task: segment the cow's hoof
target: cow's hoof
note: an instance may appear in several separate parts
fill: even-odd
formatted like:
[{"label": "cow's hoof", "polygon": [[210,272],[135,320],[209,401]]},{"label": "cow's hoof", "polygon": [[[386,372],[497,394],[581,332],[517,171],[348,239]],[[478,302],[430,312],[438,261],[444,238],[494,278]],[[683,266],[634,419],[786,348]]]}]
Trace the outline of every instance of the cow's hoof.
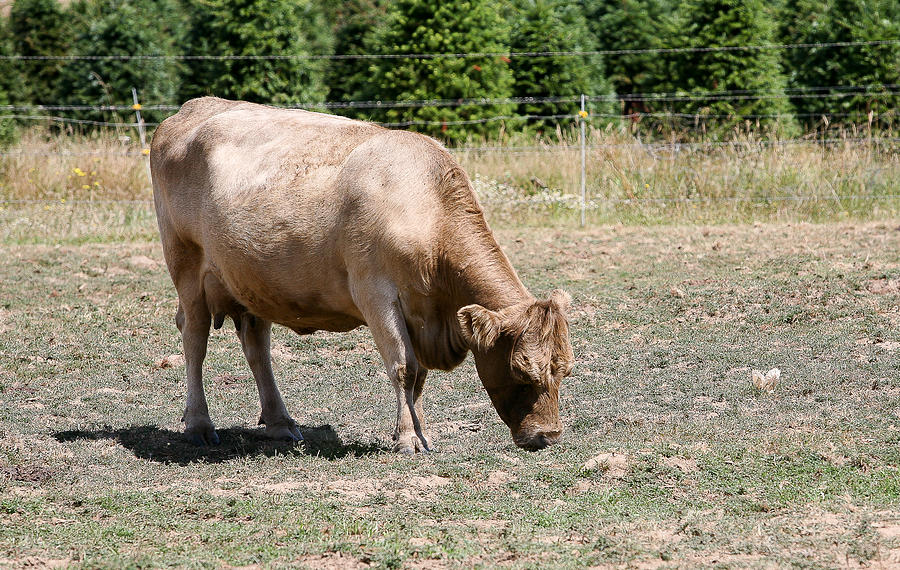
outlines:
[{"label": "cow's hoof", "polygon": [[409,439],[404,438],[397,441],[394,446],[393,451],[399,454],[413,455],[419,453],[426,453],[434,451],[434,450],[428,442],[423,443],[417,436]]},{"label": "cow's hoof", "polygon": [[293,442],[300,442],[304,439],[297,425],[292,423],[288,425],[267,425],[265,431],[266,436],[274,440]]},{"label": "cow's hoof", "polygon": [[414,447],[410,445],[404,445],[396,444],[393,449],[394,453],[405,455],[413,455],[417,452]]},{"label": "cow's hoof", "polygon": [[186,429],[185,434],[190,443],[196,446],[214,446],[220,444],[220,440],[215,430],[210,426],[208,427],[202,427]]}]

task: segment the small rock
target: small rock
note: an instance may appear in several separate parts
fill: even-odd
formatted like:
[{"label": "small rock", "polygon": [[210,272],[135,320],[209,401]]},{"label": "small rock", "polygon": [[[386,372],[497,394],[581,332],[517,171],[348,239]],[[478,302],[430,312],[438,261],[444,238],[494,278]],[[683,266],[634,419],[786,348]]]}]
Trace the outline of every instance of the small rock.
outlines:
[{"label": "small rock", "polygon": [[185,362],[184,356],[180,354],[172,354],[164,357],[156,363],[156,367],[162,369],[169,368],[173,368],[183,366]]},{"label": "small rock", "polygon": [[759,392],[765,392],[769,394],[773,393],[780,378],[781,371],[777,368],[773,368],[764,374],[758,370],[751,370],[751,379],[754,386]]},{"label": "small rock", "polygon": [[137,268],[144,269],[155,269],[159,263],[153,259],[143,255],[136,255],[130,257],[125,260],[130,265]]}]

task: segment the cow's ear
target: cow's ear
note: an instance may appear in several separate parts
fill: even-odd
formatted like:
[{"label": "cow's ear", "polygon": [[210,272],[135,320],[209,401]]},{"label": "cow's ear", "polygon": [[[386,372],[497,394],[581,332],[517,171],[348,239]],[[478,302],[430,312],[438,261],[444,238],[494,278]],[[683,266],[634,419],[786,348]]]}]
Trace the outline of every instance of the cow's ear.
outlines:
[{"label": "cow's ear", "polygon": [[549,301],[561,312],[565,314],[571,303],[571,296],[565,291],[557,289],[550,294]]},{"label": "cow's ear", "polygon": [[499,314],[476,304],[461,307],[457,312],[457,316],[463,336],[470,348],[476,348],[483,350],[491,348],[500,336],[501,328],[501,318]]}]

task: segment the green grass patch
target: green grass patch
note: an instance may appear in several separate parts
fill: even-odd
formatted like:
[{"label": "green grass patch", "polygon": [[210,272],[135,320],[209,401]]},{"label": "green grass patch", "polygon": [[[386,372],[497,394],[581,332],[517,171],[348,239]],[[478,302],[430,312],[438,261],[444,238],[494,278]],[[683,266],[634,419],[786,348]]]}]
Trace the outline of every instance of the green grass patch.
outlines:
[{"label": "green grass patch", "polygon": [[[540,295],[560,286],[573,293],[572,340],[578,364],[560,396],[566,432],[561,444],[534,454],[515,448],[467,360],[456,372],[430,374],[425,398],[438,453],[402,458],[389,452],[395,399],[368,330],[300,337],[278,328],[273,335],[274,365],[288,408],[300,424],[307,443],[294,447],[268,441],[259,433],[257,393],[232,330],[213,331],[206,366],[207,395],[223,444],[197,449],[184,440],[180,418],[184,403],[183,366],[161,367],[164,358],[182,351],[173,320],[176,301],[157,243],[141,241],[150,220],[133,225],[138,242],[39,244],[42,239],[8,239],[0,254],[0,564],[7,566],[63,564],[75,567],[213,566],[456,567],[488,566],[581,568],[592,565],[632,565],[748,567],[779,566],[828,567],[900,560],[900,306],[900,222],[785,224],[697,227],[602,227],[584,231],[549,229],[500,230],[499,238],[530,289]],[[772,394],[757,393],[750,382],[751,369],[781,368],[782,379]]]}]

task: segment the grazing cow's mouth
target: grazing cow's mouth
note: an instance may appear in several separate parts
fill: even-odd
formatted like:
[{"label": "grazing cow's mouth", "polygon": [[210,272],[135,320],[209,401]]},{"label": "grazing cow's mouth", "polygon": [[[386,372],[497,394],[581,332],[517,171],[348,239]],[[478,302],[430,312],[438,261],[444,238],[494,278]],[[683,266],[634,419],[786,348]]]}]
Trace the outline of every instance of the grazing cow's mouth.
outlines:
[{"label": "grazing cow's mouth", "polygon": [[523,431],[513,434],[513,439],[517,446],[530,451],[536,451],[545,448],[558,442],[562,433],[561,429],[555,430],[537,430],[526,432]]}]

